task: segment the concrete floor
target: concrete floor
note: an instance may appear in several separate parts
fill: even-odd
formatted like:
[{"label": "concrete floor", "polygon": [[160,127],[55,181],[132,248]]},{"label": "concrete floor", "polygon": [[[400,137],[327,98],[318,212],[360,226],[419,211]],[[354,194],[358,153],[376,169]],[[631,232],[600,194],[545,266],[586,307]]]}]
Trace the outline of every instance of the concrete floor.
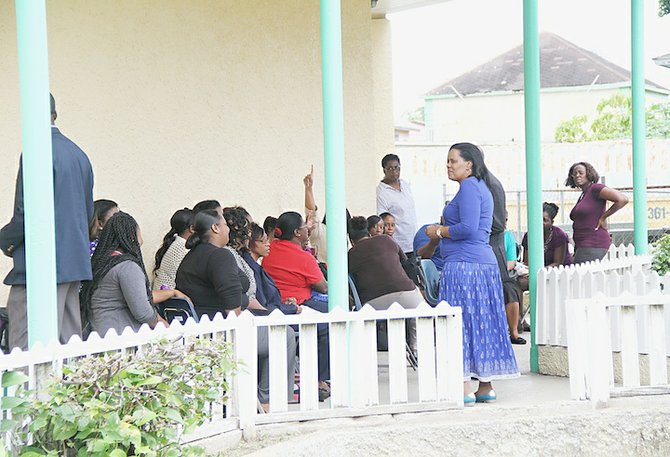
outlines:
[{"label": "concrete floor", "polygon": [[[494,388],[498,397],[498,404],[513,406],[528,404],[536,405],[541,403],[570,400],[569,383],[569,378],[540,375],[530,372],[530,344],[513,346],[521,374],[520,378],[498,381],[494,382]],[[379,359],[380,403],[385,404],[389,403],[387,353],[381,351],[378,355]],[[408,398],[410,402],[418,401],[418,377],[416,372],[408,368]],[[526,340],[530,342],[530,333],[521,334]],[[473,389],[476,389],[476,382],[473,382]]]},{"label": "concrete floor", "polygon": [[[261,457],[277,455],[339,457],[366,455],[389,456],[420,454],[424,456],[549,456],[554,457],[584,455],[609,457],[614,454],[620,457],[670,456],[670,396],[637,397],[612,399],[608,408],[595,410],[588,401],[570,401],[568,378],[530,374],[530,344],[513,346],[521,373],[521,378],[494,382],[499,399],[495,404],[474,406],[458,410],[383,415],[271,424],[258,427],[256,440],[240,441],[238,436],[232,446],[216,440],[204,445],[210,452],[226,450],[223,455],[234,457],[252,455]],[[388,404],[388,376],[387,353],[379,352],[380,404]],[[417,373],[407,367],[409,402],[418,401]],[[320,404],[321,409],[330,407],[327,401]],[[524,337],[528,342],[531,336],[524,333]]]}]

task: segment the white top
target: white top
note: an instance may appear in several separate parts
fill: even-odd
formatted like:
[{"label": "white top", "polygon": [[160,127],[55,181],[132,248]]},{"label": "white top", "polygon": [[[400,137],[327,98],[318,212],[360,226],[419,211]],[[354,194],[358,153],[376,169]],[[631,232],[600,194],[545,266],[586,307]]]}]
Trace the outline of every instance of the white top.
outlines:
[{"label": "white top", "polygon": [[317,210],[310,210],[305,207],[305,213],[309,219],[313,222],[309,236],[309,241],[312,248],[314,248],[314,253],[319,263],[327,263],[327,250],[326,227],[322,222],[318,213]]},{"label": "white top", "polygon": [[[310,246],[314,249],[314,254],[316,257],[318,262],[323,263],[327,263],[327,247],[326,228],[326,224],[323,223],[317,210],[311,210],[305,207],[305,213],[308,219],[312,220],[313,222],[309,237]],[[347,249],[351,247],[350,241],[347,236]]]},{"label": "white top", "polygon": [[169,289],[176,289],[176,272],[183,259],[189,251],[185,246],[186,240],[178,235],[175,235],[175,238],[164,255],[159,268],[156,272],[156,276],[153,282],[152,290],[159,290],[163,284],[167,285]]},{"label": "white top", "polygon": [[417,223],[415,205],[410,185],[407,181],[400,179],[400,188],[399,190],[381,181],[376,190],[377,215],[387,212],[394,216],[396,222],[395,231],[393,237],[394,239],[405,253],[413,251],[413,241],[417,228]]}]

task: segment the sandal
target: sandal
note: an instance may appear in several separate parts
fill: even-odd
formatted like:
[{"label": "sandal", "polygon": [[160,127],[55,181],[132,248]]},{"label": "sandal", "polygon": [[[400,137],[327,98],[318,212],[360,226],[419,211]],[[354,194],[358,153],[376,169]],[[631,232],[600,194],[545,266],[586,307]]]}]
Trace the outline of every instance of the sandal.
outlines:
[{"label": "sandal", "polygon": [[511,343],[517,345],[524,345],[527,343],[525,339],[521,337],[517,337],[517,338],[510,337]]}]

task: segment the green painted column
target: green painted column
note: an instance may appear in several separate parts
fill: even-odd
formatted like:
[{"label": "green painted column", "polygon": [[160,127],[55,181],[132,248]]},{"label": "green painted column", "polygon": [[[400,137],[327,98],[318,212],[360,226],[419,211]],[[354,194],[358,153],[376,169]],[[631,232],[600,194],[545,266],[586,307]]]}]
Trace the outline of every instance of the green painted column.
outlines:
[{"label": "green painted column", "polygon": [[645,144],[646,132],[645,99],[644,54],[644,0],[631,0],[631,65],[632,111],[633,183],[634,229],[634,238],[635,254],[639,255],[647,253],[648,236],[647,219],[647,201],[646,188],[647,184],[646,169],[646,155]]},{"label": "green painted column", "polygon": [[328,283],[329,309],[340,308],[348,310],[348,261],[347,256],[346,201],[344,143],[343,83],[342,68],[341,17],[341,7],[340,0],[320,0],[320,20],[322,63],[322,88],[323,110],[326,198],[328,266]]},{"label": "green painted column", "polygon": [[45,343],[58,338],[57,319],[54,202],[51,129],[49,94],[46,9],[44,0],[16,0],[17,31],[22,139],[22,150],[25,241],[26,253],[29,348],[38,341]]},{"label": "green painted column", "polygon": [[537,272],[544,267],[543,250],[541,154],[540,119],[540,68],[538,22],[538,0],[524,0],[523,5],[524,39],[524,97],[525,109],[526,177],[528,233],[530,309],[531,321],[531,350],[530,359],[532,372],[538,372],[538,350],[535,341],[537,294]]}]

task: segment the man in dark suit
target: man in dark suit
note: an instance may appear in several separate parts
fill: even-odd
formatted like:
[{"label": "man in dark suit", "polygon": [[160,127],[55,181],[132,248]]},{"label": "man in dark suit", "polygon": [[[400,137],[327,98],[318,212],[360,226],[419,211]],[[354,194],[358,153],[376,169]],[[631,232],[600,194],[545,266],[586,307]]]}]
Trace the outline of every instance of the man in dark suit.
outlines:
[{"label": "man in dark suit", "polygon": [[[78,294],[81,281],[92,279],[89,249],[88,225],[93,213],[93,172],[89,159],[81,149],[61,133],[53,124],[57,116],[54,99],[51,95],[52,143],[57,281],[57,298],[59,339],[64,344],[73,335],[81,335],[81,324],[79,298]],[[24,350],[28,350],[26,275],[22,163],[19,168],[16,186],[13,217],[9,223],[0,230],[0,248],[4,254],[13,258],[14,266],[3,282],[11,287],[7,304],[9,319],[9,338],[10,348],[18,347]]]}]

